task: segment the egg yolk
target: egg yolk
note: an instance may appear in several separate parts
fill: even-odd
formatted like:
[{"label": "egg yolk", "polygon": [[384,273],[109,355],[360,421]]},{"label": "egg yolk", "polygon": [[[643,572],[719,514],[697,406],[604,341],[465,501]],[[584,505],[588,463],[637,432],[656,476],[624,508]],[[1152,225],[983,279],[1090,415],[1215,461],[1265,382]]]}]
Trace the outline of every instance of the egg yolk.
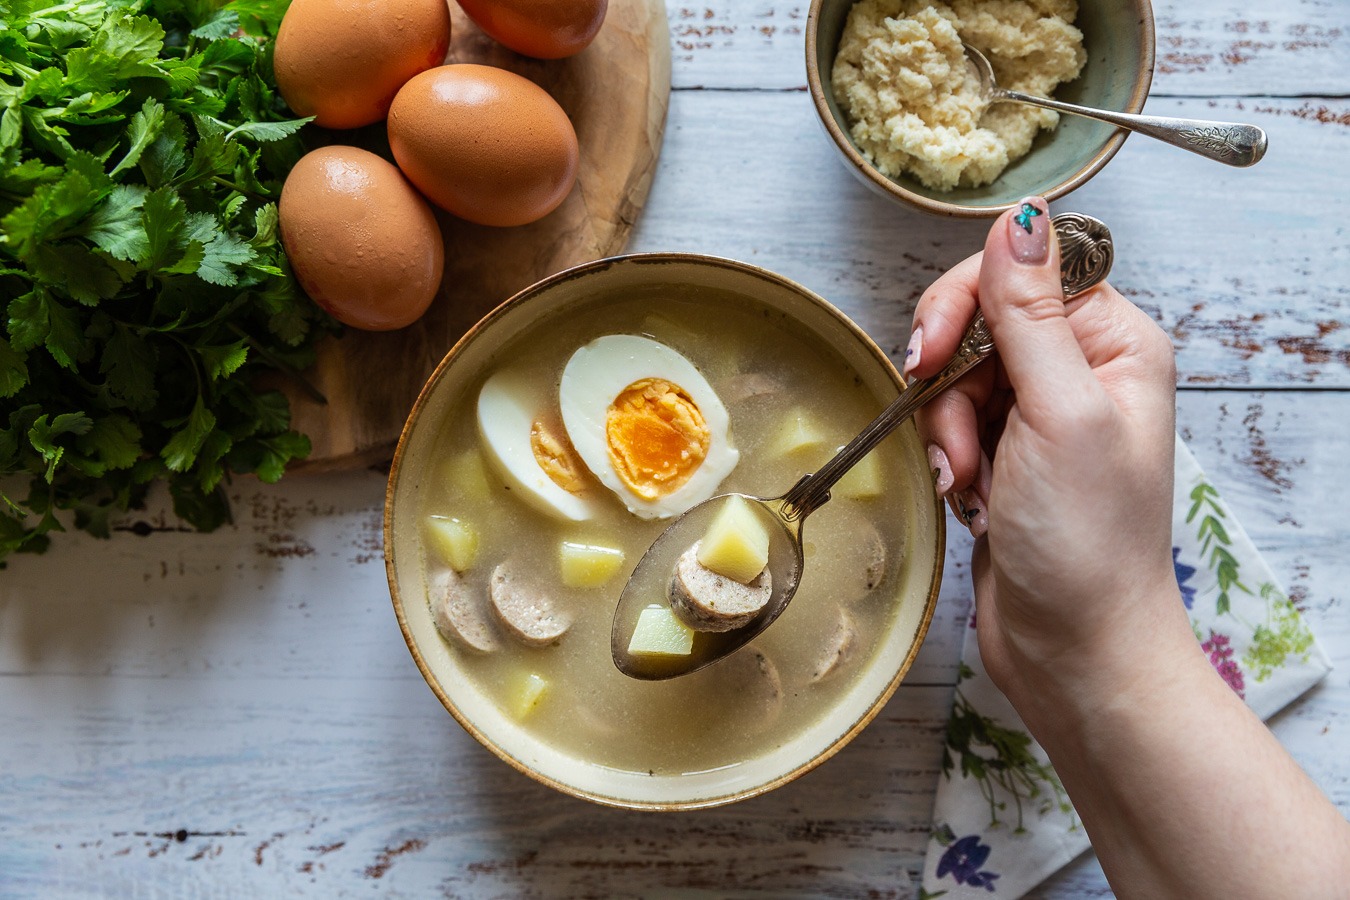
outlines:
[{"label": "egg yolk", "polygon": [[695,472],[706,456],[711,440],[703,415],[690,396],[677,385],[659,378],[649,378],[632,383],[615,398],[607,410],[606,435],[610,461],[616,474],[640,498],[652,500],[668,495],[685,483]]},{"label": "egg yolk", "polygon": [[530,442],[533,455],[541,470],[558,486],[573,494],[580,494],[587,486],[584,465],[561,429],[550,427],[546,422],[533,422],[530,433]]}]

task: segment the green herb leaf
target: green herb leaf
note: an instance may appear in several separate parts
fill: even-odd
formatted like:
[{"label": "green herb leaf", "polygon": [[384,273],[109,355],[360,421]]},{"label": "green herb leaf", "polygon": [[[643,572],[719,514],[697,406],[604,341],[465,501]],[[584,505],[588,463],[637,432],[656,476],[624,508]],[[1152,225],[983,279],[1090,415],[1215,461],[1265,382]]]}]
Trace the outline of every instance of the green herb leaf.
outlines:
[{"label": "green herb leaf", "polygon": [[139,161],[140,169],[148,185],[152,188],[158,188],[171,183],[187,164],[189,159],[186,130],[182,117],[170,112],[165,112],[160,132],[146,149]]},{"label": "green herb leaf", "polygon": [[115,295],[122,285],[122,280],[112,266],[96,253],[80,243],[63,242],[58,244],[46,244],[37,249],[31,262],[32,271],[48,284],[59,287],[66,295],[83,304],[91,305]]},{"label": "green herb leaf", "polygon": [[287,430],[290,426],[290,409],[284,395],[277,391],[268,391],[254,396],[253,414],[256,419],[258,430],[263,433],[275,433]]},{"label": "green herb leaf", "polygon": [[254,247],[259,249],[275,245],[279,235],[279,213],[276,205],[269,203],[258,208],[255,214],[255,234],[250,242]]},{"label": "green herb leaf", "polygon": [[117,185],[111,189],[105,201],[90,214],[85,221],[82,229],[78,232],[114,257],[121,260],[133,260],[142,258],[148,253],[149,244],[141,212],[147,193],[146,187],[139,185]]},{"label": "green herb leaf", "polygon": [[82,354],[87,341],[77,312],[49,294],[45,299],[49,327],[44,344],[50,354],[61,367],[76,372],[76,363]]},{"label": "green herb leaf", "polygon": [[190,31],[191,36],[212,40],[216,40],[230,36],[239,26],[239,17],[236,11],[226,8],[219,9],[207,20]]},{"label": "green herb leaf", "polygon": [[141,431],[128,416],[115,414],[102,417],[93,422],[88,432],[76,443],[81,451],[99,460],[107,470],[129,469],[141,455]]},{"label": "green herb leaf", "polygon": [[89,213],[111,189],[111,181],[103,172],[101,163],[90,154],[81,151],[71,154],[65,172],[59,180],[39,186],[25,201],[0,220],[5,242],[19,259],[27,259],[42,242],[63,236],[65,231]]},{"label": "green herb leaf", "polygon": [[156,355],[152,347],[131,329],[119,324],[104,346],[99,371],[107,377],[107,384],[114,397],[134,409],[149,409],[159,396],[155,386],[155,369]]},{"label": "green herb leaf", "polygon": [[197,270],[198,276],[209,283],[220,285],[234,285],[239,281],[234,267],[245,265],[255,259],[255,253],[249,243],[227,232],[223,232],[206,245],[204,258]]},{"label": "green herb leaf", "polygon": [[8,398],[13,396],[27,384],[29,376],[26,364],[26,355],[14,349],[6,339],[0,337],[0,397]]},{"label": "green herb leaf", "polygon": [[50,329],[45,288],[34,288],[33,290],[12,300],[7,307],[7,329],[14,349],[20,352],[26,352],[42,345]]},{"label": "green herb leaf", "polygon": [[64,435],[84,435],[92,428],[93,422],[81,412],[60,414],[50,421],[47,414],[39,416],[28,431],[28,438],[32,447],[39,452],[46,462],[45,479],[50,483],[53,479],[56,466],[64,455],[66,449],[59,441]]},{"label": "green herb leaf", "polygon": [[5,289],[0,346],[0,473],[29,479],[28,495],[18,500],[0,492],[0,567],[7,553],[43,550],[68,517],[89,533],[107,537],[113,517],[142,500],[154,482],[167,481],[176,512],[196,528],[213,529],[231,520],[225,486],[233,473],[251,473],[271,482],[293,458],[309,453],[308,440],[290,430],[290,408],[280,392],[255,393],[256,376],[272,366],[294,373],[312,362],[316,337],[335,326],[297,287],[278,239],[276,200],[288,168],[303,155],[302,120],[289,117],[274,87],[270,45],[286,9],[286,0],[82,0],[52,5],[38,0],[0,0],[0,282]]},{"label": "green herb leaf", "polygon": [[275,37],[287,7],[289,0],[234,0],[226,5],[239,15],[241,27],[248,33],[256,36]]},{"label": "green herb leaf", "polygon": [[203,346],[196,349],[201,358],[205,369],[211,381],[217,381],[231,375],[244,365],[248,357],[248,350],[245,341],[240,341],[233,344],[222,346]]},{"label": "green herb leaf", "polygon": [[146,98],[142,108],[132,117],[127,134],[129,145],[128,152],[109,174],[114,176],[137,163],[145,149],[157,138],[164,124],[165,116],[164,107],[152,98]]},{"label": "green herb leaf", "polygon": [[186,243],[183,233],[187,212],[182,200],[169,188],[160,188],[147,194],[142,207],[141,222],[147,239],[144,253],[135,259],[143,270],[154,272],[169,268],[182,257],[182,251]]},{"label": "green herb leaf", "polygon": [[15,195],[26,196],[38,185],[52,182],[58,179],[63,171],[61,167],[48,165],[37,159],[28,159],[9,168],[0,167],[0,189]]},{"label": "green herb leaf", "polygon": [[174,480],[169,483],[175,514],[189,523],[200,531],[211,532],[232,521],[227,497],[219,487],[208,493],[203,493],[195,482],[186,482],[179,480]]},{"label": "green herb leaf", "polygon": [[216,425],[216,416],[204,406],[203,398],[199,395],[182,428],[175,433],[165,445],[160,454],[169,470],[179,472],[186,471],[191,467],[208,434]]},{"label": "green herb leaf", "polygon": [[246,136],[258,141],[268,142],[280,140],[297,132],[306,124],[314,120],[314,116],[304,118],[282,121],[254,121],[245,123],[235,127],[226,135],[226,140],[240,136]]},{"label": "green herb leaf", "polygon": [[294,459],[303,459],[311,453],[311,441],[306,437],[294,432],[289,432],[267,442],[268,452],[258,469],[257,474],[260,480],[269,484],[277,482],[283,475],[287,464]]},{"label": "green herb leaf", "polygon": [[88,47],[73,49],[66,57],[65,87],[71,94],[83,90],[109,90],[119,81],[162,74],[156,63],[166,33],[158,22],[148,17],[121,16],[105,18]]},{"label": "green herb leaf", "polygon": [[22,137],[23,125],[23,117],[19,106],[11,102],[0,116],[0,151],[14,147],[19,144]]}]

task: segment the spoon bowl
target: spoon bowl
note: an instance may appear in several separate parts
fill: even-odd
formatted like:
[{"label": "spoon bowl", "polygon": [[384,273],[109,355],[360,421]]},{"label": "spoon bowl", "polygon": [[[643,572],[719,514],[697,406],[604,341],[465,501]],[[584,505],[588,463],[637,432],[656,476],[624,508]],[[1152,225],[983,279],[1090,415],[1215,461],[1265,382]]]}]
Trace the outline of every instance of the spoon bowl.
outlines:
[{"label": "spoon bowl", "polygon": [[[785,609],[797,590],[804,566],[801,519],[789,520],[783,497],[764,498],[732,493],[715,496],[683,513],[655,541],[642,558],[625,587],[616,611],[611,636],[611,653],[617,669],[631,677],[646,680],[659,680],[689,674],[730,655],[768,627]],[[679,557],[704,535],[719,509],[730,498],[739,498],[757,513],[769,531],[768,568],[771,574],[771,593],[763,608],[747,625],[724,632],[696,631],[690,657],[631,654],[628,647],[641,611],[648,606],[669,604],[670,581]]]},{"label": "spoon bowl", "polygon": [[[657,539],[637,564],[618,601],[611,632],[611,654],[615,665],[624,675],[645,680],[661,680],[689,674],[715,663],[740,649],[775,621],[794,597],[804,568],[802,534],[806,517],[830,500],[830,489],[857,463],[928,401],[941,393],[994,352],[992,337],[982,314],[977,311],[951,361],[937,375],[911,383],[893,402],[819,470],[802,476],[786,494],[768,499],[745,494],[724,494],[701,503],[678,517]],[[762,518],[769,532],[768,569],[772,591],[766,604],[749,623],[722,633],[695,629],[693,644],[688,655],[632,653],[629,647],[641,612],[650,606],[669,606],[672,575],[678,558],[707,532],[714,516],[729,497],[740,497]],[[1091,289],[1105,280],[1113,262],[1113,247],[1107,226],[1092,217],[1068,212],[1051,218],[1060,246],[1061,288],[1066,299]]]},{"label": "spoon bowl", "polygon": [[987,103],[1017,102],[1098,120],[1157,139],[1215,161],[1236,167],[1249,167],[1262,159],[1267,147],[1267,136],[1261,128],[1248,124],[1141,115],[1090,108],[1002,88],[997,83],[992,65],[985,55],[971,45],[962,43],[965,54],[979,81],[981,94]]}]

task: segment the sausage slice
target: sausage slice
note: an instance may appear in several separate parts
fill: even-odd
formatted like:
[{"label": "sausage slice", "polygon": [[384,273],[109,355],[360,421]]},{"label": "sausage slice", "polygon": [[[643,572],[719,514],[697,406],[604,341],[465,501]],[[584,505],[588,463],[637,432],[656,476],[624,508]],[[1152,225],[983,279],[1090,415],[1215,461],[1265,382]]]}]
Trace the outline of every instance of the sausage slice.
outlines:
[{"label": "sausage slice", "polygon": [[721,393],[724,403],[735,403],[776,394],[783,389],[783,385],[772,377],[761,372],[748,372],[732,376]]},{"label": "sausage slice", "polygon": [[723,662],[706,670],[718,681],[723,690],[735,692],[736,716],[743,725],[752,730],[765,729],[779,716],[784,703],[784,690],[778,668],[767,655],[752,645],[735,652]]},{"label": "sausage slice", "polygon": [[813,668],[810,678],[811,683],[819,683],[829,678],[845,668],[853,656],[856,643],[856,626],[852,617],[847,611],[841,608],[836,626],[827,638]]},{"label": "sausage slice", "polygon": [[505,563],[497,566],[490,579],[489,592],[492,607],[497,619],[510,636],[529,646],[545,646],[557,642],[570,627],[571,617],[555,611],[550,599],[536,589],[522,583]]},{"label": "sausage slice", "polygon": [[860,601],[874,593],[884,582],[892,563],[886,541],[875,522],[852,504],[842,504],[833,519],[821,522],[821,528],[828,527],[838,535],[838,559],[844,573],[837,584],[832,586],[832,595],[847,602]]},{"label": "sausage slice", "polygon": [[865,567],[864,571],[866,591],[870,592],[879,586],[885,577],[887,569],[887,554],[885,542],[875,525],[869,522],[866,536],[861,541],[865,554]]},{"label": "sausage slice", "polygon": [[487,614],[480,596],[466,588],[461,577],[451,569],[444,569],[431,576],[428,596],[436,628],[447,641],[456,641],[468,649],[482,653],[496,651],[500,646],[496,632]]},{"label": "sausage slice", "polygon": [[763,610],[771,596],[772,582],[767,566],[749,585],[710,571],[697,560],[697,551],[701,542],[697,542],[678,559],[670,587],[671,607],[681,619],[693,629],[706,632],[725,632],[745,625]]}]

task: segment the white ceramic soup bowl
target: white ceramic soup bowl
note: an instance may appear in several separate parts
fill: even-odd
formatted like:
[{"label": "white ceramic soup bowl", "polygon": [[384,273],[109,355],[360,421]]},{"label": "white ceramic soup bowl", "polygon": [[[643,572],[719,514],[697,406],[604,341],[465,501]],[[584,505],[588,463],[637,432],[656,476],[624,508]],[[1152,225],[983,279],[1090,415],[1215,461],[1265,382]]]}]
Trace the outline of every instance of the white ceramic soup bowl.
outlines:
[{"label": "white ceramic soup bowl", "polygon": [[[881,710],[913,662],[931,621],[940,585],[945,542],[945,514],[935,494],[926,455],[912,424],[906,424],[882,445],[897,456],[904,489],[912,500],[912,517],[904,530],[903,563],[885,599],[895,607],[860,671],[818,716],[738,764],[703,771],[660,774],[616,769],[565,751],[524,726],[476,683],[464,667],[464,657],[438,634],[428,602],[423,560],[420,495],[441,470],[438,437],[448,417],[460,410],[513,339],[541,325],[585,315],[611,298],[693,292],[727,303],[756,305],[816,337],[856,374],[880,411],[904,384],[888,358],[857,325],[820,297],[782,277],[748,264],[701,255],[662,253],[604,259],[569,269],[522,291],[489,314],[452,348],[426,383],[409,416],[394,457],[388,485],[384,523],[386,564],[394,609],[413,658],[434,693],[457,721],[486,748],[526,775],[570,795],[611,806],[663,810],[700,809],[758,795],[793,780],[835,754]],[[623,581],[619,577],[612,592],[616,600]]]}]

